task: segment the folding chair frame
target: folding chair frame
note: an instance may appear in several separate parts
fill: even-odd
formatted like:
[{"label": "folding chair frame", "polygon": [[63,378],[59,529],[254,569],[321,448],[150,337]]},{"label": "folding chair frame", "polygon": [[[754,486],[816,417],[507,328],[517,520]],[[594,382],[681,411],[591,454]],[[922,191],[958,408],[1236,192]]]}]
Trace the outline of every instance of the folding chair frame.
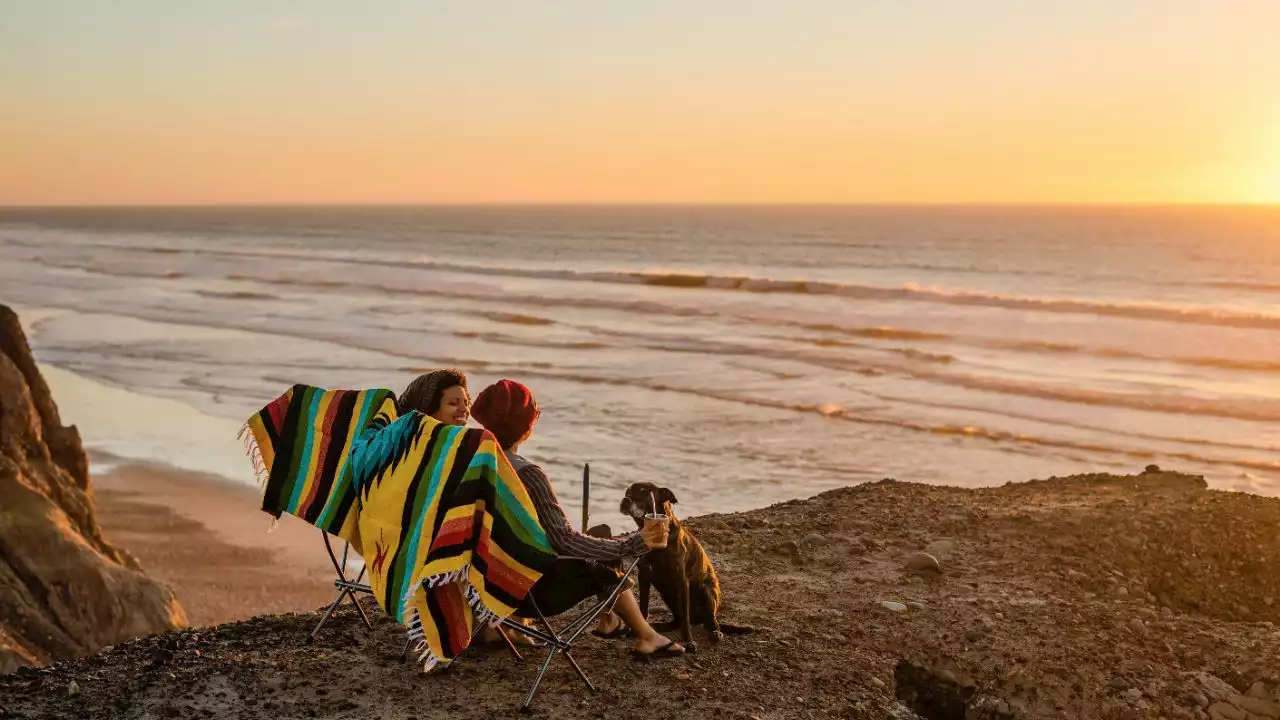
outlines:
[{"label": "folding chair frame", "polygon": [[372,630],[373,626],[365,610],[357,600],[356,593],[373,594],[370,585],[360,583],[368,567],[363,565],[355,579],[348,579],[346,569],[350,546],[349,543],[344,542],[341,562],[333,550],[329,534],[322,529],[321,532],[326,550],[337,574],[334,584],[338,589],[338,593],[306,640],[307,645],[313,643],[318,633],[344,599],[349,598],[358,611],[363,622],[368,629]]},{"label": "folding chair frame", "polygon": [[556,653],[562,653],[588,688],[593,692],[597,689],[571,654],[573,643],[601,614],[611,608],[617,597],[625,587],[627,580],[638,565],[640,558],[630,559],[619,581],[607,597],[597,602],[581,615],[557,632],[543,614],[531,595],[528,600],[538,621],[545,627],[545,632],[527,626],[510,618],[505,618],[499,622],[499,628],[509,630],[545,643],[549,647],[549,651],[521,708],[521,712],[529,712],[535,695]]}]

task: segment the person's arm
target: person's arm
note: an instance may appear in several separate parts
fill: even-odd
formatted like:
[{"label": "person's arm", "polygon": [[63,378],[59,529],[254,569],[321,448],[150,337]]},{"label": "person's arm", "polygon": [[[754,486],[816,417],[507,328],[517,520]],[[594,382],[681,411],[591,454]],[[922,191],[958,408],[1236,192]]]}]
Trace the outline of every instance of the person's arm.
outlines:
[{"label": "person's arm", "polygon": [[648,551],[643,538],[639,533],[620,539],[595,538],[574,530],[570,525],[546,475],[538,465],[529,464],[519,469],[518,474],[535,507],[549,542],[558,555],[608,561],[638,556]]}]

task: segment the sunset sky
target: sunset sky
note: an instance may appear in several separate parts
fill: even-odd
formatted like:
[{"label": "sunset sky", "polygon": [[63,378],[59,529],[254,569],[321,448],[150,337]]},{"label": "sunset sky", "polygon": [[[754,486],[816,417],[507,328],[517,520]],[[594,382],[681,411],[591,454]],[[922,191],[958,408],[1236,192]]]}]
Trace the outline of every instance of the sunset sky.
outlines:
[{"label": "sunset sky", "polygon": [[0,205],[306,202],[1280,202],[1280,3],[1276,0],[897,0],[893,2],[705,0],[622,2],[318,2],[126,0],[1,0],[0,5]]}]

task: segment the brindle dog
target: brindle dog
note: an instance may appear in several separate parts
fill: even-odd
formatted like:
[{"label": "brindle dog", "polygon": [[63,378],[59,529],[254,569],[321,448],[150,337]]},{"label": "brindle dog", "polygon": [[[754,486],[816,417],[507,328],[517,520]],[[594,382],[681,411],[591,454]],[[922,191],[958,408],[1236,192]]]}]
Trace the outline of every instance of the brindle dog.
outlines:
[{"label": "brindle dog", "polygon": [[673,615],[673,625],[662,629],[679,629],[682,646],[692,653],[697,649],[691,637],[691,624],[702,624],[718,642],[726,633],[748,633],[754,631],[751,627],[719,622],[718,615],[722,600],[720,583],[715,569],[701,544],[675,516],[670,506],[678,502],[671,490],[649,483],[635,483],[628,488],[620,505],[620,511],[634,519],[638,527],[643,527],[645,515],[654,511],[654,501],[670,519],[667,548],[651,549],[643,558],[639,567],[639,604],[641,612],[647,617],[650,585],[654,586]]}]

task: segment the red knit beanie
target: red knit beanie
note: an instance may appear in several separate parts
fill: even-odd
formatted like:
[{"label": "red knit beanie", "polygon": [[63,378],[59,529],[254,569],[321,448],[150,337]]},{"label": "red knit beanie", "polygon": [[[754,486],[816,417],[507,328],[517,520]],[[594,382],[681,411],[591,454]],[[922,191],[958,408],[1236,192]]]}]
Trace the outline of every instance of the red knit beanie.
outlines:
[{"label": "red knit beanie", "polygon": [[504,379],[483,390],[475,399],[471,408],[472,417],[492,433],[504,449],[524,439],[540,414],[535,399],[527,386],[511,380]]}]

